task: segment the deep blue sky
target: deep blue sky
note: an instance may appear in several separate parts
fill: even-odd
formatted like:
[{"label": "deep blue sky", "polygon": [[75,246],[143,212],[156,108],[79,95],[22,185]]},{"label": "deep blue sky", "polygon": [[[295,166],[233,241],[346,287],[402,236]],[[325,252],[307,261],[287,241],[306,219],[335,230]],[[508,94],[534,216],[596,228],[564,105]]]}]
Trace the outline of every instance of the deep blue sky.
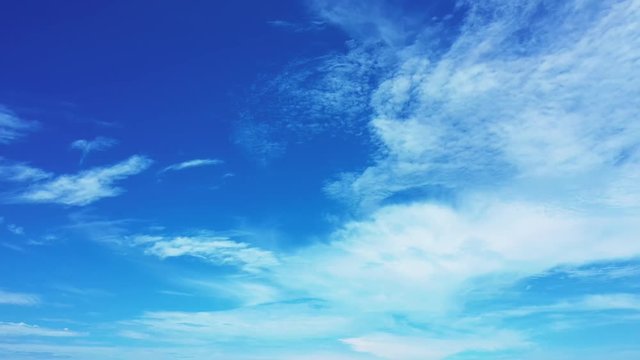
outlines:
[{"label": "deep blue sky", "polygon": [[640,88],[640,4],[636,1],[490,1],[328,0],[284,1],[6,1],[0,2],[0,358],[15,359],[281,359],[635,359],[640,357],[640,262],[640,180],[640,129],[638,120]]}]

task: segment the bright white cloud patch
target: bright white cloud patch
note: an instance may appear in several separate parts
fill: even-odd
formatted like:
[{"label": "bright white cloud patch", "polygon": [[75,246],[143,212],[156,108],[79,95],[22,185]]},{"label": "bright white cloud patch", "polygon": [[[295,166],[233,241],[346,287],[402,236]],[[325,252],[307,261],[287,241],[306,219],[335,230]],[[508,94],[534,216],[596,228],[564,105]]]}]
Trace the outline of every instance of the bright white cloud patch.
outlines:
[{"label": "bright white cloud patch", "polygon": [[[461,295],[489,275],[500,275],[500,281],[516,279],[532,275],[559,264],[578,264],[605,259],[625,258],[640,253],[640,245],[635,239],[640,227],[637,217],[591,215],[579,212],[525,203],[488,202],[475,198],[472,208],[459,209],[429,204],[400,205],[384,208],[376,212],[370,220],[348,224],[345,229],[337,233],[332,244],[309,248],[280,267],[281,283],[309,292],[309,296],[340,302],[352,308],[365,307],[382,311],[415,311],[441,314],[453,309],[465,300]],[[314,268],[314,272],[302,271],[306,268]],[[339,291],[334,286],[341,283]]]},{"label": "bright white cloud patch", "polygon": [[13,112],[0,104],[0,144],[8,144],[17,140],[24,136],[27,132],[35,130],[37,127],[37,123],[32,121],[28,121],[20,118]]},{"label": "bright white cloud patch", "polygon": [[32,306],[37,305],[41,303],[40,297],[36,295],[32,294],[11,292],[0,290],[0,304],[11,305]]},{"label": "bright white cloud patch", "polygon": [[455,339],[441,339],[416,336],[403,337],[386,334],[377,334],[354,338],[343,339],[342,341],[352,347],[355,351],[367,353],[383,359],[430,360],[439,360],[466,351],[482,351],[489,352],[526,346],[527,342],[517,333],[500,331],[496,332],[489,332],[480,336]]},{"label": "bright white cloud patch", "polygon": [[223,163],[223,161],[218,159],[194,159],[175,164],[166,167],[160,172],[174,171],[178,171],[191,168],[210,166],[219,165]]},{"label": "bright white cloud patch", "polygon": [[[638,145],[640,141],[640,122],[637,122],[640,75],[637,70],[639,37],[635,19],[640,15],[638,4],[634,0],[597,5],[592,2],[563,2],[559,3],[491,1],[489,5],[471,2],[468,18],[460,28],[461,34],[442,56],[431,56],[421,50],[421,43],[406,47],[393,74],[379,86],[372,99],[374,111],[371,126],[384,147],[377,163],[359,174],[344,175],[342,180],[327,189],[335,195],[348,198],[368,208],[397,192],[421,187],[442,186],[455,189],[481,186],[510,179],[540,182],[539,187],[553,188],[549,181],[565,186],[567,182],[577,180],[572,191],[591,192],[595,189],[613,187],[598,197],[627,205],[638,196],[624,198],[624,189],[633,188],[633,194],[639,193],[631,179],[639,169]],[[539,19],[537,11],[548,7],[545,17]],[[495,16],[487,20],[485,11],[491,11]]]},{"label": "bright white cloud patch", "polygon": [[68,205],[83,206],[106,197],[113,197],[122,193],[123,189],[114,185],[114,183],[141,172],[150,166],[152,161],[144,156],[133,156],[126,160],[111,166],[94,168],[70,175],[59,175],[50,180],[35,183],[12,199],[17,202],[40,203],[56,203]]},{"label": "bright white cloud patch", "polygon": [[82,155],[80,161],[81,165],[89,153],[97,151],[103,151],[108,149],[112,147],[117,144],[117,140],[109,138],[103,137],[97,137],[96,139],[90,140],[81,139],[73,141],[71,144],[71,148],[80,151]]},{"label": "bright white cloud patch", "polygon": [[225,237],[199,236],[167,238],[154,236],[147,236],[143,235],[134,238],[134,244],[146,245],[145,253],[163,258],[186,256],[197,257],[218,265],[225,265],[238,266],[246,271],[253,272],[279,264],[277,258],[270,252],[250,245],[246,243],[233,241]]}]

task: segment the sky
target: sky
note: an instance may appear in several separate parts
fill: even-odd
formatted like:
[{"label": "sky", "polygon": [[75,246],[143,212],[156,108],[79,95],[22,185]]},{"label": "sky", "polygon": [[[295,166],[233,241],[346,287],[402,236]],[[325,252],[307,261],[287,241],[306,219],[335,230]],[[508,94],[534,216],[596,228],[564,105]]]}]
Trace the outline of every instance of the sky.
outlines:
[{"label": "sky", "polygon": [[81,360],[149,359],[304,360],[640,359],[640,17],[640,0],[492,0],[420,1],[402,0],[74,1],[4,0],[0,6],[0,358],[14,360],[60,359]]}]

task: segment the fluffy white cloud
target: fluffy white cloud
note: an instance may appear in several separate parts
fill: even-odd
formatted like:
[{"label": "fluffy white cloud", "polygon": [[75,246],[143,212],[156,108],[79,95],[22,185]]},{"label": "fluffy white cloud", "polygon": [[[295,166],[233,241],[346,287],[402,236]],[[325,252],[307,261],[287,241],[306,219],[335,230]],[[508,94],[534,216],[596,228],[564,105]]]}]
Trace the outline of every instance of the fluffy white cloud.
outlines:
[{"label": "fluffy white cloud", "polygon": [[11,292],[0,290],[0,304],[12,305],[31,306],[37,305],[41,303],[40,297],[36,295],[32,294]]},{"label": "fluffy white cloud", "polygon": [[122,193],[123,189],[116,187],[114,183],[141,172],[150,166],[151,160],[143,156],[133,156],[126,160],[111,166],[94,168],[70,175],[60,175],[48,180],[34,183],[25,190],[12,198],[12,201],[34,203],[55,203],[78,206],[86,205],[103,198],[116,196]]},{"label": "fluffy white cloud", "polygon": [[32,131],[37,128],[38,124],[35,122],[22,119],[13,112],[4,106],[0,105],[0,144],[8,144],[23,137],[27,132]]},{"label": "fluffy white cloud", "polygon": [[385,312],[416,312],[442,315],[454,310],[468,300],[462,295],[475,287],[488,286],[499,287],[517,279],[535,274],[560,264],[579,264],[606,259],[619,259],[640,254],[640,245],[635,239],[640,227],[637,216],[596,215],[535,204],[485,201],[476,197],[473,207],[457,209],[446,206],[420,203],[385,207],[373,214],[369,220],[350,223],[335,235],[333,242],[308,248],[288,259],[277,269],[280,282],[286,286],[353,309],[364,308]]},{"label": "fluffy white cloud", "polygon": [[223,161],[218,159],[194,159],[175,164],[165,167],[161,172],[173,171],[177,171],[191,168],[218,165],[223,163]]}]

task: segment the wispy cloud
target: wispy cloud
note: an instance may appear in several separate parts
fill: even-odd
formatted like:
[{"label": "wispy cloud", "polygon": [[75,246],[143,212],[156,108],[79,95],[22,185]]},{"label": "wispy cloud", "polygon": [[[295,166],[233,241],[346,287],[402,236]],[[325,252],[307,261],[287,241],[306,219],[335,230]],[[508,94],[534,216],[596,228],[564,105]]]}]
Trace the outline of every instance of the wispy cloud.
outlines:
[{"label": "wispy cloud", "polygon": [[118,181],[141,172],[150,166],[152,162],[149,158],[142,156],[133,156],[126,160],[111,166],[94,168],[69,175],[59,175],[50,180],[34,183],[25,190],[11,198],[12,201],[30,203],[54,203],[77,206],[84,206],[103,198],[120,195],[124,190],[113,185]]},{"label": "wispy cloud", "polygon": [[564,314],[580,312],[619,311],[628,311],[640,313],[640,295],[624,293],[607,294],[594,294],[576,298],[563,300],[559,302],[547,305],[524,306],[496,312],[485,314],[486,317],[521,317],[541,314],[542,313],[559,313]]},{"label": "wispy cloud", "polygon": [[345,53],[336,53],[305,60],[294,61],[287,65],[283,71],[255,85],[246,101],[235,131],[234,141],[262,164],[266,163],[285,154],[288,147],[304,141],[312,137],[330,133],[334,136],[348,136],[363,142],[368,139],[362,135],[367,134],[367,123],[370,113],[370,97],[375,88],[375,84],[383,74],[382,70],[388,65],[386,59],[388,53],[381,53],[377,46],[368,44],[364,45],[354,41],[347,44],[350,50]]},{"label": "wispy cloud", "polygon": [[170,171],[178,171],[192,168],[209,166],[213,166],[223,164],[223,161],[218,159],[194,159],[174,164],[166,167],[160,171],[162,173]]},{"label": "wispy cloud", "polygon": [[278,339],[287,340],[292,334],[296,334],[296,338],[310,338],[343,332],[345,328],[349,328],[354,326],[351,320],[306,303],[297,304],[275,304],[244,308],[227,311],[195,312],[149,312],[140,318],[125,323],[140,332],[161,337],[168,340],[173,336],[176,343],[183,343],[189,340],[207,340],[219,337],[226,339]]},{"label": "wispy cloud", "polygon": [[43,170],[33,167],[23,163],[15,163],[4,161],[0,157],[0,181],[13,182],[26,182],[43,180],[52,176],[52,174]]},{"label": "wispy cloud", "polygon": [[493,352],[505,349],[513,349],[530,345],[520,334],[514,332],[498,331],[472,336],[465,336],[457,339],[443,338],[430,338],[426,336],[400,336],[381,333],[355,338],[348,338],[341,340],[352,347],[355,351],[367,353],[383,359],[430,360],[444,359],[452,355],[468,351],[483,352]]},{"label": "wispy cloud", "polygon": [[274,254],[268,251],[250,245],[246,243],[234,241],[226,237],[204,236],[187,236],[168,238],[157,236],[149,236],[141,235],[133,238],[133,244],[141,245],[146,247],[145,254],[154,255],[163,259],[173,257],[189,256],[200,258],[217,265],[227,265],[239,267],[248,272],[254,272],[277,265],[278,261]]},{"label": "wispy cloud", "polygon": [[8,292],[0,289],[0,304],[10,305],[33,306],[41,304],[41,300],[39,296],[32,294],[24,293]]},{"label": "wispy cloud", "polygon": [[72,142],[70,146],[72,149],[79,150],[81,154],[80,164],[82,164],[87,156],[92,152],[99,151],[103,151],[108,149],[112,147],[117,144],[117,140],[105,137],[97,137],[92,140],[79,139]]},{"label": "wispy cloud", "polygon": [[24,228],[15,224],[8,224],[7,226],[7,230],[12,233],[16,235],[24,235]]},{"label": "wispy cloud", "polygon": [[83,336],[84,334],[68,330],[69,329],[55,329],[26,324],[27,323],[0,322],[0,335],[7,338],[18,337],[72,337]]},{"label": "wispy cloud", "polygon": [[13,112],[3,105],[0,105],[0,144],[8,144],[22,138],[27,132],[35,130],[38,126],[38,123],[34,121],[28,121],[19,117]]},{"label": "wispy cloud", "polygon": [[[401,191],[438,186],[454,189],[467,189],[512,181],[537,182],[539,190],[563,189],[559,192],[573,191],[574,196],[598,195],[603,200],[603,190],[611,188],[608,198],[622,204],[626,193],[638,193],[632,180],[622,181],[637,173],[639,126],[632,120],[639,109],[636,104],[638,73],[635,69],[637,36],[634,20],[638,10],[632,1],[581,7],[573,2],[550,5],[544,18],[535,18],[540,1],[485,4],[468,1],[468,16],[459,29],[460,34],[450,46],[435,52],[423,49],[421,42],[405,47],[393,72],[376,90],[371,99],[373,110],[371,125],[382,146],[375,165],[361,173],[347,174],[337,183],[328,188],[330,193],[369,208]],[[522,37],[523,24],[529,24],[528,37]],[[349,17],[344,17],[345,27],[355,26]],[[487,10],[500,16],[486,18]],[[397,36],[407,37],[400,29]],[[425,35],[434,29],[426,28]]]},{"label": "wispy cloud", "polygon": [[54,289],[60,292],[70,296],[86,298],[99,297],[110,297],[115,296],[110,292],[102,289],[94,288],[84,288],[63,284],[57,284],[50,286]]}]

